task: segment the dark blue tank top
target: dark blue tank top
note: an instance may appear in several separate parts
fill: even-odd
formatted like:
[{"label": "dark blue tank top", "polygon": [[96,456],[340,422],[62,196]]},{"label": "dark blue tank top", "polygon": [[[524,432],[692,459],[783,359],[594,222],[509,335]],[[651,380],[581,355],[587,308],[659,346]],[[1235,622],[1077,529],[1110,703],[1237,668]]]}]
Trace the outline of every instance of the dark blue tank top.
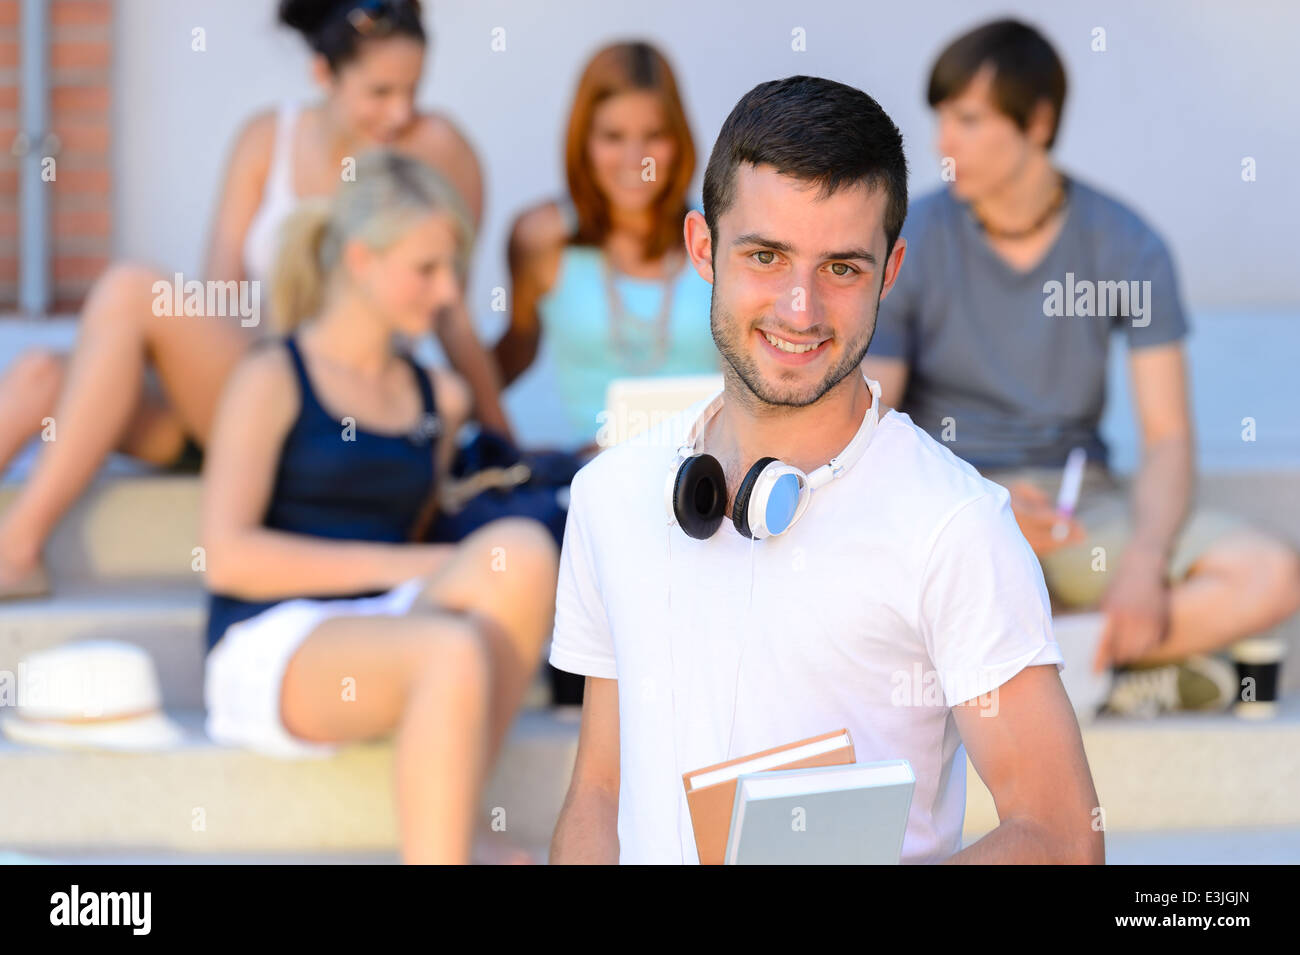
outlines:
[{"label": "dark blue tank top", "polygon": [[[301,410],[283,442],[271,498],[263,524],[268,528],[324,538],[396,543],[409,541],[435,481],[435,447],[440,428],[431,383],[423,369],[407,356],[423,399],[422,421],[407,434],[396,435],[372,432],[354,427],[349,429],[319,404],[295,339],[284,339],[298,380]],[[209,651],[230,626],[290,598],[259,602],[213,593],[209,597],[207,644]],[[373,593],[339,594],[338,597],[369,596]]]}]

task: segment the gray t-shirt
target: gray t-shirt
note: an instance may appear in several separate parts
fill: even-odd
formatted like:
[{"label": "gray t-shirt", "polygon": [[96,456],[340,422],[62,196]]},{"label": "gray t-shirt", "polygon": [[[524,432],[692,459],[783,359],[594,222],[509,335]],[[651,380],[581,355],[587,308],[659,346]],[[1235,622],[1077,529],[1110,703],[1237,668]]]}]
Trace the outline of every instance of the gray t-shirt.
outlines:
[{"label": "gray t-shirt", "polygon": [[911,372],[901,409],[930,434],[979,469],[1062,465],[1072,447],[1083,446],[1092,462],[1107,465],[1107,450],[1097,430],[1105,401],[1107,351],[1111,330],[1122,327],[1132,350],[1181,339],[1188,330],[1171,259],[1163,242],[1131,209],[1069,177],[1066,219],[1053,246],[1037,266],[1021,274],[993,252],[967,205],[943,189],[913,202],[902,232],[909,245],[897,285],[882,303],[868,355],[905,359]]}]

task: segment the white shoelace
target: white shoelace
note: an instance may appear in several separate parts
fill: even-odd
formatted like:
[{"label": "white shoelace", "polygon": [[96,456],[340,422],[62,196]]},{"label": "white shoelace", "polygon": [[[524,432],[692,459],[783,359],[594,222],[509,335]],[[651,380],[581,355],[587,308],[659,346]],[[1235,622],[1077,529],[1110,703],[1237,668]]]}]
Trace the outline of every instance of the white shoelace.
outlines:
[{"label": "white shoelace", "polygon": [[1129,671],[1119,675],[1108,701],[1110,707],[1120,713],[1136,715],[1148,714],[1166,709],[1170,710],[1178,708],[1180,701],[1178,691],[1178,670],[1176,665],[1167,665],[1150,669]]}]

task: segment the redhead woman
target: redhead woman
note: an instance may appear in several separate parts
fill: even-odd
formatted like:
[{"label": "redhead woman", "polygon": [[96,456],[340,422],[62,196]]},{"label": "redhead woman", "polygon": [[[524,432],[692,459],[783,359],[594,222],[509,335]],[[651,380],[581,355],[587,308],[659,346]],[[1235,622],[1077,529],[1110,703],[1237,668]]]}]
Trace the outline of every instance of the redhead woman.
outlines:
[{"label": "redhead woman", "polygon": [[558,553],[543,525],[517,517],[489,523],[456,544],[418,544],[439,485],[446,476],[456,429],[469,412],[469,392],[451,372],[423,370],[393,343],[428,332],[439,309],[455,306],[472,232],[467,211],[448,180],[418,161],[386,150],[359,156],[356,179],[294,213],[271,284],[279,337],[261,343],[237,365],[219,403],[205,462],[201,529],[211,595],[205,689],[208,734],[217,742],[287,758],[332,754],[343,743],[395,735],[395,785],[402,855],[405,862],[469,862],[481,788],[538,663],[552,624]]},{"label": "redhead woman", "polygon": [[711,287],[688,263],[683,240],[686,194],[695,169],[695,149],[674,76],[663,54],[647,44],[633,41],[605,47],[592,58],[582,74],[568,122],[564,153],[569,194],[526,210],[513,224],[508,253],[513,289],[510,325],[494,349],[504,383],[509,384],[533,363],[544,337],[549,347],[566,413],[571,445],[589,453],[595,450],[608,383],[618,377],[711,374],[719,370],[709,319]]},{"label": "redhead woman", "polygon": [[[76,346],[69,358],[38,349],[20,356],[0,382],[0,468],[53,416],[58,440],[44,443],[29,480],[0,519],[0,598],[34,596],[49,590],[40,555],[50,532],[87,486],[110,451],[118,450],[153,464],[192,470],[201,446],[207,445],[217,398],[231,369],[266,326],[244,327],[238,317],[154,315],[155,282],[171,284],[172,275],[141,265],[114,265],[93,286],[81,315]],[[302,198],[331,194],[339,188],[344,160],[378,144],[418,158],[441,170],[460,194],[475,225],[482,209],[482,187],[478,162],[469,144],[445,117],[418,112],[413,101],[424,63],[426,39],[418,0],[282,0],[279,20],[302,33],[313,52],[313,76],[325,95],[311,105],[288,101],[251,119],[240,132],[230,156],[209,243],[203,278],[213,281],[265,281],[286,219]],[[469,382],[477,419],[509,434],[501,406],[494,362],[478,341],[462,298],[439,316],[434,329],[452,366]]]}]

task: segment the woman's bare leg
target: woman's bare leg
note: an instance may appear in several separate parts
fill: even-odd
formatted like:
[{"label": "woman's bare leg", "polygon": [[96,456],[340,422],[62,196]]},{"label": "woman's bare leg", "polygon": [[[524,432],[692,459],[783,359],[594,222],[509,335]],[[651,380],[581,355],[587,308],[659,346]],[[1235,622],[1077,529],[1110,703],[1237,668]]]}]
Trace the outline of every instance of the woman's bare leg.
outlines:
[{"label": "woman's bare leg", "polygon": [[43,348],[34,348],[25,351],[15,359],[0,377],[0,471],[6,469],[14,456],[41,430],[43,419],[52,417],[64,376],[64,357],[57,352]]},{"label": "woman's bare leg", "polygon": [[538,522],[522,518],[502,518],[481,527],[456,545],[456,554],[431,581],[416,603],[416,612],[443,610],[464,612],[480,622],[489,649],[492,679],[489,766],[495,762],[509,727],[541,661],[541,649],[552,629],[558,566],[558,550],[548,530]]},{"label": "woman's bare leg", "polygon": [[38,565],[40,552],[53,527],[90,482],[106,455],[121,443],[139,407],[146,361],[155,365],[169,404],[186,432],[205,440],[223,383],[252,338],[235,317],[153,315],[153,282],[170,280],[144,266],[115,265],[97,280],[84,308],[79,333],[53,417],[53,439],[45,443],[30,478],[0,522],[0,583],[25,575]]},{"label": "woman's bare leg", "polygon": [[[542,644],[550,634],[553,620],[558,554],[549,532],[535,521],[509,517],[484,526],[457,544],[454,558],[434,576],[417,601],[414,611],[442,608],[463,611],[480,626],[488,650],[491,686],[488,747],[485,757],[485,773],[490,773],[500,755],[504,740],[540,662]],[[480,818],[473,859],[484,864],[518,864],[538,861],[532,852],[496,826],[498,819]]]},{"label": "woman's bare leg", "polygon": [[295,735],[310,741],[348,741],[370,739],[396,731],[395,786],[403,862],[461,864],[469,861],[478,802],[487,767],[489,667],[483,635],[470,618],[446,613],[416,613],[405,616],[336,617],[320,624],[293,655],[282,683],[281,714],[285,727]]},{"label": "woman's bare leg", "polygon": [[[43,429],[45,420],[53,417],[66,374],[69,355],[42,348],[33,348],[22,353],[0,376],[0,471],[4,470],[26,443]],[[160,395],[145,394],[137,405],[116,450],[151,464],[162,466],[170,465],[182,451],[186,435],[181,421]]]}]

